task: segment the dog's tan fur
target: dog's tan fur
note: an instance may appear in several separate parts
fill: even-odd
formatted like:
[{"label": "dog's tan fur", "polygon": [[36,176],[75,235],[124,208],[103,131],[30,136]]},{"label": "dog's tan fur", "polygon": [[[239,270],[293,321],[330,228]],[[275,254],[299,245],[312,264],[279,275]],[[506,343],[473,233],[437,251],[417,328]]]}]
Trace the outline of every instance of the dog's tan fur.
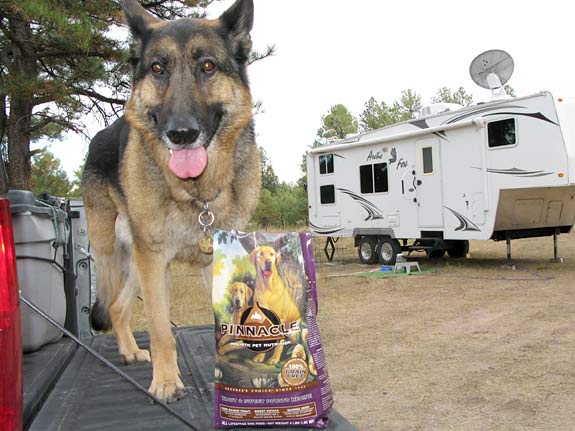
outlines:
[{"label": "dog's tan fur", "polygon": [[[254,293],[254,304],[258,304],[261,307],[266,308],[274,312],[283,323],[296,322],[301,320],[300,312],[290,292],[286,287],[277,270],[277,263],[281,262],[281,257],[277,251],[272,247],[268,246],[258,246],[250,253],[250,261],[255,266],[256,272],[256,279]],[[279,345],[275,347],[273,354],[266,362],[271,365],[276,365],[280,361],[284,346]],[[253,361],[262,362],[265,360],[265,353],[256,356]],[[266,263],[267,261],[272,273],[269,276],[265,274]]]},{"label": "dog's tan fur", "polygon": [[[168,33],[173,22],[163,22],[151,16],[133,0],[125,0],[124,7],[127,17],[141,26],[150,34],[139,62],[146,63],[148,56],[161,54],[169,57],[174,71],[168,86],[162,86],[152,74],[136,77],[122,124],[112,126],[93,139],[81,185],[89,226],[89,237],[97,262],[98,301],[103,310],[107,308],[119,349],[126,363],[153,361],[153,376],[150,391],[164,401],[174,401],[184,396],[184,387],[179,376],[175,341],[169,322],[169,271],[172,260],[184,260],[206,268],[206,280],[211,280],[210,264],[213,257],[199,250],[198,243],[204,234],[197,220],[204,204],[209,202],[209,209],[215,216],[215,227],[222,229],[240,229],[248,222],[258,201],[260,184],[259,153],[253,139],[251,96],[247,84],[238,73],[217,72],[208,80],[187,72],[183,65],[193,65],[198,52],[210,53],[215,62],[224,62],[229,53],[221,37],[208,37],[201,32],[190,37],[182,51],[176,32]],[[153,112],[193,100],[195,111],[208,110],[210,106],[221,106],[225,113],[221,120],[222,124],[207,147],[208,163],[201,176],[186,181],[176,177],[168,167],[170,153],[151,118]],[[130,309],[141,286],[151,341],[151,355],[138,347],[130,328]],[[109,151],[113,144],[117,154],[117,177],[109,173],[108,168],[100,159],[104,148]],[[222,22],[192,19],[174,23],[208,29],[223,26]],[[249,6],[251,0],[239,0],[232,8]],[[124,143],[121,139],[125,130],[129,130]]]}]

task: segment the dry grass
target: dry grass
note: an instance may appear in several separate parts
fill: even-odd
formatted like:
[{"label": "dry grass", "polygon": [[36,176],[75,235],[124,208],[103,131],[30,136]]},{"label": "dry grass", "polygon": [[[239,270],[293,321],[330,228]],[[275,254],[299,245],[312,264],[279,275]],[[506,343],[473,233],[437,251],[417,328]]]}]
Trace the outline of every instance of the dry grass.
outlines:
[{"label": "dry grass", "polygon": [[[549,238],[520,240],[512,242],[517,271],[505,270],[505,243],[471,242],[471,258],[462,261],[421,259],[422,268],[436,268],[438,273],[398,278],[374,279],[359,278],[354,273],[375,269],[358,264],[355,251],[349,241],[339,241],[335,264],[328,264],[322,254],[323,244],[317,244],[318,280],[320,299],[320,324],[336,398],[336,408],[360,430],[575,430],[575,234],[560,236],[560,251],[565,260],[563,264],[550,263],[553,241]],[[213,322],[209,296],[202,286],[201,276],[185,266],[176,266],[173,271],[172,318],[177,324],[208,324]],[[144,325],[139,317],[136,326]]]}]

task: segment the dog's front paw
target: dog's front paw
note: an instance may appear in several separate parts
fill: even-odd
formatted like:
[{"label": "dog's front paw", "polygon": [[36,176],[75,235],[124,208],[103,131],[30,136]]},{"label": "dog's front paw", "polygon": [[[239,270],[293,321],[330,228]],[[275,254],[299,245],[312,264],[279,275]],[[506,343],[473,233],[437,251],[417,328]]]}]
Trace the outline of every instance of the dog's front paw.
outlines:
[{"label": "dog's front paw", "polygon": [[181,399],[185,397],[185,388],[183,384],[179,378],[178,378],[176,382],[156,382],[156,380],[153,380],[149,390],[151,393],[161,400],[167,403],[172,403],[176,402]]},{"label": "dog's front paw", "polygon": [[123,359],[125,364],[129,365],[137,363],[147,363],[151,362],[150,354],[148,350],[139,350],[134,352],[130,352],[126,354],[122,354]]}]

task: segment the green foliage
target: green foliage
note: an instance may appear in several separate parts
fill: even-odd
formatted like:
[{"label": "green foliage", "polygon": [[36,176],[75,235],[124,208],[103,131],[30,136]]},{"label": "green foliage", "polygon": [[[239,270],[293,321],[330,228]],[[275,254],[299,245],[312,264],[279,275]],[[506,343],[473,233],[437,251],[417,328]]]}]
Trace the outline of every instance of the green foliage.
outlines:
[{"label": "green foliage", "polygon": [[32,192],[37,195],[45,191],[54,196],[61,197],[65,197],[69,196],[72,189],[72,185],[69,180],[64,170],[62,169],[60,160],[53,155],[50,151],[45,150],[33,157],[32,170]]},{"label": "green foliage", "polygon": [[389,107],[383,102],[378,102],[373,96],[364,104],[364,111],[360,115],[360,124],[362,131],[375,130],[386,126],[392,123],[388,113]]},{"label": "green foliage", "polygon": [[358,132],[358,124],[357,120],[350,112],[347,107],[341,104],[338,104],[331,107],[328,113],[322,117],[322,126],[318,130],[317,135],[325,140],[332,138],[342,139],[349,134],[353,134]]},{"label": "green foliage", "polygon": [[442,87],[444,88],[439,89],[436,96],[432,99],[432,103],[454,103],[459,104],[465,107],[469,106],[473,103],[473,99],[472,95],[468,94],[463,87],[459,87],[457,90],[453,90],[446,87]]},{"label": "green foliage", "polygon": [[252,223],[259,225],[257,226],[268,227],[275,226],[277,221],[279,218],[279,206],[275,197],[269,189],[262,188],[258,204],[252,218]]},{"label": "green foliage", "polygon": [[73,178],[71,182],[71,188],[72,186],[69,196],[72,197],[81,197],[81,180],[83,172],[83,166],[73,171]]},{"label": "green foliage", "polygon": [[391,106],[383,102],[378,102],[373,96],[364,104],[364,110],[360,115],[360,127],[363,132],[377,129],[391,125],[400,122],[409,120],[413,118],[415,113],[421,109],[421,97],[416,93],[410,89],[403,91],[399,100],[393,102]]},{"label": "green foliage", "polygon": [[283,229],[289,226],[297,226],[306,224],[307,220],[307,195],[301,187],[290,185],[282,183],[278,189],[276,196],[276,200],[279,208],[279,218],[276,223]]},{"label": "green foliage", "polygon": [[234,258],[232,262],[234,266],[234,272],[231,277],[231,282],[240,281],[253,286],[253,280],[255,280],[256,272],[253,264],[250,262],[249,255]]},{"label": "green foliage", "polygon": [[265,150],[263,147],[259,147],[261,163],[261,170],[262,188],[268,190],[273,193],[277,188],[279,184],[279,180],[273,168]]},{"label": "green foliage", "polygon": [[399,121],[404,121],[412,119],[422,108],[421,100],[421,96],[412,90],[408,89],[403,91],[402,92],[399,101],[394,102],[394,108],[398,114]]},{"label": "green foliage", "polygon": [[284,229],[288,227],[307,225],[307,195],[304,189],[300,185],[288,184],[283,182],[278,185],[277,189],[273,192],[265,188],[262,189],[259,202],[252,218],[252,223],[260,227],[266,228],[275,227]]}]

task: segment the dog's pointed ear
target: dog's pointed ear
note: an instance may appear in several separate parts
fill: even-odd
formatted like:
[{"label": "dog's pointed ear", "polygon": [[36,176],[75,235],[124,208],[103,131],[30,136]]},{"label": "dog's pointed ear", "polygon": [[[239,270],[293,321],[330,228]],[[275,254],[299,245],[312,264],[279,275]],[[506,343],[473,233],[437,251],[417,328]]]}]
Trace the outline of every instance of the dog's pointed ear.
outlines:
[{"label": "dog's pointed ear", "polygon": [[123,0],[122,5],[122,9],[124,13],[126,21],[129,27],[132,37],[130,45],[130,55],[129,60],[134,70],[139,62],[144,38],[153,24],[163,21],[151,15],[145,8],[141,6],[137,0]]},{"label": "dog's pointed ear", "polygon": [[252,29],[253,25],[254,9],[253,0],[237,0],[230,8],[221,15],[220,20],[225,29],[229,31],[232,36],[237,37],[249,37],[249,34]]},{"label": "dog's pointed ear", "polygon": [[249,58],[252,46],[250,32],[252,30],[254,17],[254,9],[253,0],[237,0],[231,7],[220,16],[220,21],[225,31],[229,34],[230,38],[234,43],[234,54],[238,61],[242,62],[246,62]]},{"label": "dog's pointed ear", "polygon": [[161,21],[161,20],[152,15],[136,0],[124,0],[122,3],[122,9],[131,32],[134,39],[140,39],[148,32],[151,25]]}]

